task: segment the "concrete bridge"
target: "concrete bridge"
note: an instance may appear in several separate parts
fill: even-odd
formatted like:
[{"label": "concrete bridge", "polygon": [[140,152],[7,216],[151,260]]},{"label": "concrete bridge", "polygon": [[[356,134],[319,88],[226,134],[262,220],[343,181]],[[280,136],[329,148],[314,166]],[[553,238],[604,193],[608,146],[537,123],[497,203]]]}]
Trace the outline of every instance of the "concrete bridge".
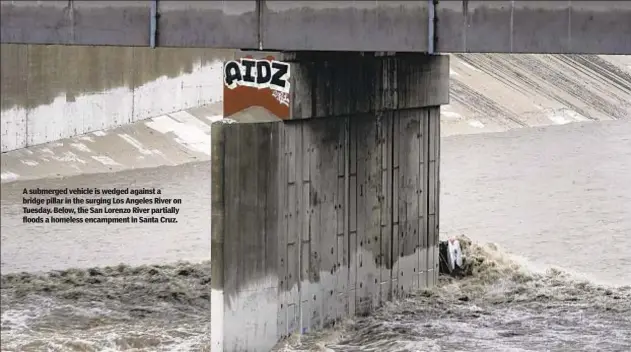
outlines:
[{"label": "concrete bridge", "polygon": [[386,301],[402,297],[416,289],[434,286],[438,277],[440,106],[449,102],[449,58],[441,53],[463,52],[631,54],[631,2],[612,1],[207,1],[2,1],[1,43],[173,47],[236,48],[253,50],[251,59],[230,61],[224,66],[224,117],[259,123],[221,124],[213,128],[212,293],[212,351],[266,351],[285,336],[327,326],[347,316],[368,313]]},{"label": "concrete bridge", "polygon": [[1,43],[186,47],[235,48],[274,51],[385,51],[401,52],[560,53],[631,54],[631,3],[627,1],[441,1],[437,0],[401,1],[268,1],[264,0],[226,1],[1,1]]}]

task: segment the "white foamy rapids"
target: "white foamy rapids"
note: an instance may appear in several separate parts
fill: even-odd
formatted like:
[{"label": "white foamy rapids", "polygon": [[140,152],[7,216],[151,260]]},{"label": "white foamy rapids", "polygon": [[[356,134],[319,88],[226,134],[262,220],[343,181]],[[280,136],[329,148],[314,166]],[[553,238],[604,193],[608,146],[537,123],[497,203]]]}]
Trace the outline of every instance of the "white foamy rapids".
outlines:
[{"label": "white foamy rapids", "polygon": [[[560,350],[583,351],[628,351],[631,343],[631,288],[601,286],[575,277],[557,269],[538,271],[493,245],[477,245],[465,237],[460,237],[468,275],[460,280],[442,276],[436,288],[416,292],[408,298],[384,306],[371,316],[349,319],[323,331],[302,336],[293,336],[277,345],[276,351],[554,351]],[[125,265],[110,267],[31,273],[6,274],[2,276],[2,351],[210,351],[210,264],[206,262],[198,264],[185,263],[133,267]]]},{"label": "white foamy rapids", "polygon": [[460,279],[441,277],[438,287],[417,292],[403,300],[385,305],[371,316],[345,321],[316,335],[294,336],[278,345],[276,351],[534,351],[627,351],[631,349],[631,287],[608,287],[581,280],[558,269],[536,270],[492,244],[484,245],[475,244],[465,237],[459,237],[467,262],[467,277]]},{"label": "white foamy rapids", "polygon": [[21,273],[2,275],[2,351],[204,351],[209,351],[209,299],[210,263],[193,264],[187,263],[178,263],[173,265],[162,265],[131,267],[124,265],[113,267],[56,271],[40,274]]}]

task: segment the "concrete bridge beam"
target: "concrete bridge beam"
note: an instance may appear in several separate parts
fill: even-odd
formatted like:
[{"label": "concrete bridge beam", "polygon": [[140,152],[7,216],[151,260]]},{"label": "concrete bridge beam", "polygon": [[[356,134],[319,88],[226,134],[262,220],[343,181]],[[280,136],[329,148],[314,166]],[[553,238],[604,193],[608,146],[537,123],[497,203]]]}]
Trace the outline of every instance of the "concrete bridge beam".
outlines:
[{"label": "concrete bridge beam", "polygon": [[528,1],[522,0],[464,1],[300,1],[250,0],[214,1],[163,0],[105,1],[70,0],[66,1],[4,1],[0,2],[0,43],[20,44],[108,45],[131,46],[234,48],[275,51],[376,51],[461,53],[466,52],[495,53],[631,54],[631,1]]},{"label": "concrete bridge beam", "polygon": [[280,340],[293,333],[302,333],[328,326],[345,317],[370,312],[385,302],[405,295],[415,289],[435,285],[438,273],[439,135],[440,105],[448,103],[448,57],[417,54],[294,53],[283,55],[282,61],[289,64],[289,103],[284,113],[273,104],[235,107],[239,96],[229,91],[241,88],[240,95],[250,101],[265,93],[260,87],[230,87],[224,97],[226,111],[230,114],[269,114],[273,109],[277,118],[263,123],[222,124],[213,127],[212,293],[211,314],[213,351],[268,351]]}]

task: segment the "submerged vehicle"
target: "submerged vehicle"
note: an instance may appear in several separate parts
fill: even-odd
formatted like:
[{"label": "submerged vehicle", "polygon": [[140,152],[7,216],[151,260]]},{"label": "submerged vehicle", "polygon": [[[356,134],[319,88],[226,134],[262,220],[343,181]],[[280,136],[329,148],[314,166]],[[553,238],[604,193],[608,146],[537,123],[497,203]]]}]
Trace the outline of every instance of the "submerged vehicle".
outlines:
[{"label": "submerged vehicle", "polygon": [[452,237],[445,241],[439,241],[439,254],[440,256],[439,273],[445,275],[456,277],[465,276],[465,258],[463,258],[462,250],[458,239]]}]

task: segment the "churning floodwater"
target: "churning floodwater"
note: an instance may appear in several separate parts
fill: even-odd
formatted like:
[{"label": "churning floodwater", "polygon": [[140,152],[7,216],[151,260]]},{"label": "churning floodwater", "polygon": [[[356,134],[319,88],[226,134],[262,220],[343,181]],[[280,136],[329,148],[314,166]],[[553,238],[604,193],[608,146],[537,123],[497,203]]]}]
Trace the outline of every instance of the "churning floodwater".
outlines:
[{"label": "churning floodwater", "polygon": [[[631,121],[626,120],[517,130],[505,133],[448,137],[443,140],[442,171],[441,226],[444,236],[467,235],[462,241],[474,275],[460,280],[442,278],[439,286],[386,306],[371,316],[341,322],[336,327],[317,334],[291,338],[278,346],[277,350],[391,351],[631,351],[631,253]],[[2,185],[2,351],[208,351],[209,307],[210,185],[208,164],[191,164],[183,166],[105,175],[89,175],[68,179],[13,183]],[[51,187],[70,184],[74,186],[127,187],[156,187],[183,200],[179,224],[158,225],[54,226],[22,225],[21,220],[21,192],[24,187]]]}]

